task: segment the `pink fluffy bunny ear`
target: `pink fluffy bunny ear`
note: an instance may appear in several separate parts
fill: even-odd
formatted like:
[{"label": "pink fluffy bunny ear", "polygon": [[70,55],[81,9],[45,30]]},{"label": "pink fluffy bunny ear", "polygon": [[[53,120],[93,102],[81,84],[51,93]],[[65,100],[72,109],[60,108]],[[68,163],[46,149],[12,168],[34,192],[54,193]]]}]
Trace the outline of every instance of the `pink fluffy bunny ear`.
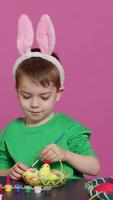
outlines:
[{"label": "pink fluffy bunny ear", "polygon": [[28,17],[27,15],[23,14],[22,14],[19,19],[18,24],[17,40],[17,48],[20,54],[22,55],[26,53],[30,52],[32,45],[34,36],[34,32],[33,28],[32,23]]},{"label": "pink fluffy bunny ear", "polygon": [[40,49],[42,53],[49,55],[51,55],[55,47],[56,38],[55,37],[55,32],[54,27],[50,18],[48,15],[42,15],[42,16],[39,22],[36,32],[36,39]]}]

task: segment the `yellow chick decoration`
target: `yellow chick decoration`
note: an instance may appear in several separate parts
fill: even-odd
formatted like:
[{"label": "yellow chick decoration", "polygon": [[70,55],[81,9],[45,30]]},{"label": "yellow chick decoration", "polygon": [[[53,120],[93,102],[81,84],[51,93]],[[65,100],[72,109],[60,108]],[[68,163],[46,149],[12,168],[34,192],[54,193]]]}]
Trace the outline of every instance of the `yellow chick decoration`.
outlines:
[{"label": "yellow chick decoration", "polygon": [[50,167],[49,163],[45,162],[47,163],[44,163],[40,169],[41,170],[33,169],[35,168],[31,169],[28,169],[28,170],[24,172],[23,177],[23,178],[27,184],[31,185],[32,186],[38,186],[36,185],[44,186],[48,186],[55,187],[60,186],[64,184],[68,178],[68,175],[66,171],[54,169],[51,170]]},{"label": "yellow chick decoration", "polygon": [[50,165],[46,163],[44,164],[43,164],[39,171],[38,176],[41,178],[52,180],[54,180],[58,179],[58,176],[51,172],[50,167]]}]

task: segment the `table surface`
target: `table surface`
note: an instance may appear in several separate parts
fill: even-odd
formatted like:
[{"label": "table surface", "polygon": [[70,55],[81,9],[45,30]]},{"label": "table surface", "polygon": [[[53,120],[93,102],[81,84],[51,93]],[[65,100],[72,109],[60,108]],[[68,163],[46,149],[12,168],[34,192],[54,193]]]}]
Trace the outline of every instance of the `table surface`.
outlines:
[{"label": "table surface", "polygon": [[[68,180],[65,185],[62,186],[58,188],[54,188],[49,192],[42,191],[42,192],[38,194],[33,192],[27,193],[23,190],[19,193],[16,193],[15,191],[9,192],[5,192],[4,190],[0,193],[4,194],[5,198],[5,200],[27,200],[25,199],[32,200],[74,200],[72,199],[81,200],[88,200],[89,198],[87,192],[85,190],[85,183],[87,183],[87,180]],[[0,177],[0,184],[3,184],[4,186],[6,178],[4,177]],[[11,181],[12,186],[13,185],[18,183],[22,183],[23,182]]]}]

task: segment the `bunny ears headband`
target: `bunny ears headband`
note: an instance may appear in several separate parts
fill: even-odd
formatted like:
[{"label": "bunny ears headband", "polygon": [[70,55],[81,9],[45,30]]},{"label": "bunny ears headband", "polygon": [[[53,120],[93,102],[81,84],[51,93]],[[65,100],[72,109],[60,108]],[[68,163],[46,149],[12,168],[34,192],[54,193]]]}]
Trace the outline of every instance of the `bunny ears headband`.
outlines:
[{"label": "bunny ears headband", "polygon": [[49,16],[47,15],[42,15],[42,16],[38,24],[38,26],[36,32],[36,40],[41,52],[31,52],[34,36],[34,32],[33,28],[32,23],[28,17],[28,16],[24,14],[20,16],[18,23],[17,42],[17,48],[19,52],[20,56],[21,55],[16,61],[13,68],[13,74],[15,78],[15,73],[20,63],[25,60],[32,57],[40,57],[44,59],[49,61],[55,65],[59,71],[60,75],[60,77],[61,87],[64,83],[64,71],[61,64],[56,58],[51,55],[55,47],[56,40],[55,36],[55,32],[54,27]]}]

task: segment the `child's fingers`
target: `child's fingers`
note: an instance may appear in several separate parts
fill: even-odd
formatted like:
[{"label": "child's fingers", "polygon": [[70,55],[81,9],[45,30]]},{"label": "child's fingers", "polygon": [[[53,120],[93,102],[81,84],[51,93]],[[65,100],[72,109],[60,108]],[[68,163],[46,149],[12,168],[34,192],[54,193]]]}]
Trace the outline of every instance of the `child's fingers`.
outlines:
[{"label": "child's fingers", "polygon": [[13,166],[12,170],[13,168],[13,172],[14,171],[18,174],[22,175],[24,172],[25,171],[29,168],[28,167],[21,163],[17,163]]},{"label": "child's fingers", "polygon": [[46,148],[44,148],[40,154],[40,155],[43,160],[43,157],[47,154],[48,150],[47,146]]},{"label": "child's fingers", "polygon": [[52,153],[54,152],[50,150],[46,153],[47,154],[43,156],[43,160],[45,161],[46,160],[50,162],[54,162],[52,161],[57,159],[58,161],[58,159],[55,153]]},{"label": "child's fingers", "polygon": [[23,171],[26,171],[28,168],[28,166],[27,166],[22,163],[18,162],[17,164],[16,162],[17,167]]},{"label": "child's fingers", "polygon": [[49,144],[49,145],[45,147],[42,151],[40,155],[42,157],[44,157],[48,152],[48,151],[52,150],[50,151],[55,151],[56,145],[57,144]]},{"label": "child's fingers", "polygon": [[34,172],[37,170],[34,168],[29,168],[29,171]]},{"label": "child's fingers", "polygon": [[11,169],[10,173],[10,177],[15,180],[19,180],[18,179],[22,178],[22,176],[24,172],[25,171],[29,168],[28,167],[21,163],[16,163]]},{"label": "child's fingers", "polygon": [[22,175],[19,174],[14,171],[13,170],[10,174],[10,177],[15,180],[18,180],[22,178]]},{"label": "child's fingers", "polygon": [[45,150],[44,148],[43,154],[41,156],[44,162],[44,160],[46,160],[50,162],[55,162],[59,160],[60,158],[59,149],[55,147],[56,148],[51,149],[53,148],[50,148],[50,145],[48,149],[47,146]]},{"label": "child's fingers", "polygon": [[12,167],[10,171],[10,174],[9,174],[12,179],[17,180],[23,177],[22,176],[22,175],[16,172],[13,167]]},{"label": "child's fingers", "polygon": [[17,166],[14,166],[13,171],[18,174],[22,175],[24,172],[25,171]]},{"label": "child's fingers", "polygon": [[49,157],[48,156],[47,161],[49,161],[49,163],[51,163],[59,161],[58,156],[57,158],[54,154],[54,156]]},{"label": "child's fingers", "polygon": [[40,155],[43,160],[48,160],[50,162],[55,162],[61,160],[65,159],[64,158],[63,149],[61,149],[58,145],[54,144],[52,144],[48,145],[46,148],[45,147],[41,153],[41,155]]}]

